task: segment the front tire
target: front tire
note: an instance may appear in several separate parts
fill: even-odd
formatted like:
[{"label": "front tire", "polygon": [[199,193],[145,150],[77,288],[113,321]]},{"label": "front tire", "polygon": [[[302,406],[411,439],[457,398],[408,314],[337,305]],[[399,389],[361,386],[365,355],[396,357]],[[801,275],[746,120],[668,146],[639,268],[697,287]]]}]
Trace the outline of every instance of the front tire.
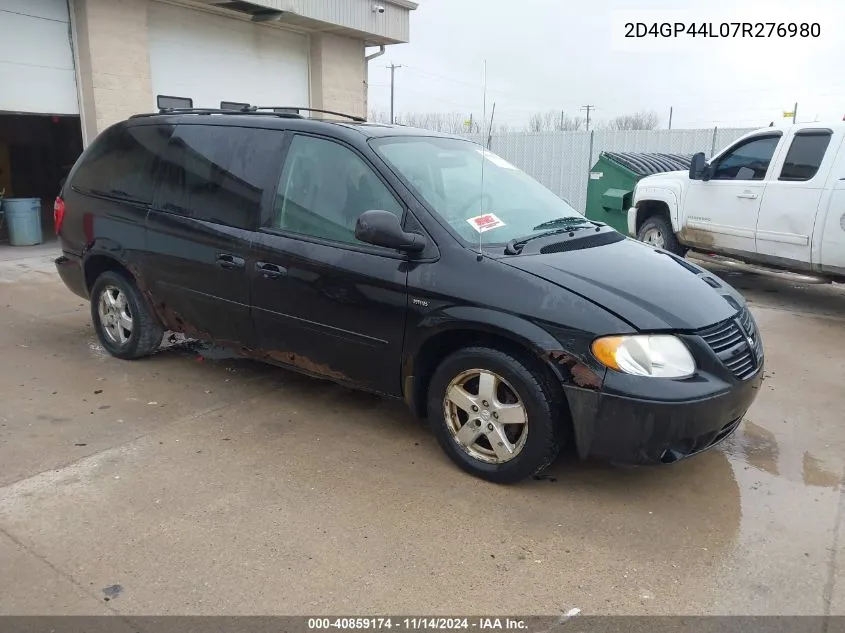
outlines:
[{"label": "front tire", "polygon": [[156,317],[152,314],[134,282],[118,271],[106,271],[97,278],[91,290],[91,313],[94,326],[101,344],[112,356],[128,360],[147,356],[158,350],[163,336],[163,329]]},{"label": "front tire", "polygon": [[429,388],[428,405],[428,418],[439,443],[448,456],[463,470],[482,479],[501,484],[515,483],[543,471],[552,463],[559,453],[563,439],[559,417],[561,403],[556,390],[543,371],[534,368],[531,362],[491,348],[474,347],[457,351],[443,361],[432,377]]},{"label": "front tire", "polygon": [[662,215],[652,215],[644,221],[637,234],[637,239],[640,241],[672,253],[681,257],[685,256],[687,249],[681,245],[676,236],[668,219]]}]

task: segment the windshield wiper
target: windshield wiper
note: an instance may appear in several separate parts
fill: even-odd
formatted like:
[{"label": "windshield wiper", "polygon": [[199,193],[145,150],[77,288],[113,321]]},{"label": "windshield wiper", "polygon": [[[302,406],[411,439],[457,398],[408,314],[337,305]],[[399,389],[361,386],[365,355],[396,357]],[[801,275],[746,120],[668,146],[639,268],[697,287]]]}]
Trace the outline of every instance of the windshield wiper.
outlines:
[{"label": "windshield wiper", "polygon": [[[602,225],[579,217],[566,217],[542,223],[534,227],[534,231],[546,228],[551,230],[545,230],[538,233],[512,239],[506,244],[505,253],[511,255],[519,254],[526,243],[531,240],[559,234],[568,233],[593,227],[598,231]],[[550,228],[561,224],[560,228]],[[569,223],[574,220],[578,223]]]},{"label": "windshield wiper", "polygon": [[563,227],[577,226],[582,225],[592,225],[593,223],[585,218],[578,216],[568,216],[564,217],[558,218],[544,222],[532,228],[534,230],[539,230]]}]

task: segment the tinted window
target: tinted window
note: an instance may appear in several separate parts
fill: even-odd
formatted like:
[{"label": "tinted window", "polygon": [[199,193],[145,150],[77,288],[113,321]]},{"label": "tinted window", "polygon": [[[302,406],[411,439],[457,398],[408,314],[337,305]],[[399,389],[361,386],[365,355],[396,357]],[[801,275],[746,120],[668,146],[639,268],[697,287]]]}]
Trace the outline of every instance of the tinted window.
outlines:
[{"label": "tinted window", "polygon": [[783,181],[806,181],[814,177],[819,168],[831,138],[831,133],[820,133],[816,134],[799,134],[793,140],[785,160],[779,179]]},{"label": "tinted window", "polygon": [[368,165],[353,151],[335,142],[306,136],[296,136],[292,141],[280,181],[276,200],[272,226],[295,233],[348,243],[358,242],[354,236],[354,229],[357,218],[365,211],[376,209],[390,211],[401,219],[403,211],[402,207]]},{"label": "tinted window", "polygon": [[158,162],[158,157],[162,154],[172,130],[171,126],[136,126],[122,129],[113,128],[100,137],[86,155],[84,161],[74,175],[72,186],[80,191],[111,196],[143,203],[151,203],[154,186],[154,175]]},{"label": "tinted window", "polygon": [[719,160],[712,179],[741,180],[763,180],[779,141],[781,137],[763,137],[747,141],[731,150]]},{"label": "tinted window", "polygon": [[157,205],[165,211],[219,224],[247,229],[257,227],[262,196],[268,185],[273,183],[283,138],[282,131],[247,128],[197,125],[180,125],[172,138],[163,161]]}]

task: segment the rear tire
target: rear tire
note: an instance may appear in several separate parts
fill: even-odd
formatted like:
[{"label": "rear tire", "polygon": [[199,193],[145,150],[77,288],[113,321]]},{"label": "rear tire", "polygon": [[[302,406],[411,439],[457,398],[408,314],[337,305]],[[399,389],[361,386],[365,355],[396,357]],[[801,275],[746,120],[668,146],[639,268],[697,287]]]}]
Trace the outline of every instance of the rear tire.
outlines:
[{"label": "rear tire", "polygon": [[662,215],[653,215],[646,219],[640,228],[637,234],[638,240],[682,257],[685,256],[687,249],[679,243],[668,218]]},{"label": "rear tire", "polygon": [[448,456],[463,470],[475,476],[495,483],[506,484],[514,483],[537,474],[547,468],[559,454],[563,441],[563,435],[559,418],[562,403],[548,377],[528,360],[486,347],[473,347],[460,350],[447,357],[434,372],[430,382],[428,398],[428,418],[439,443]]},{"label": "rear tire", "polygon": [[152,314],[134,282],[126,276],[116,271],[106,271],[97,278],[91,290],[91,313],[94,326],[101,344],[113,356],[126,360],[135,359],[150,355],[159,349],[164,331],[157,318]]}]

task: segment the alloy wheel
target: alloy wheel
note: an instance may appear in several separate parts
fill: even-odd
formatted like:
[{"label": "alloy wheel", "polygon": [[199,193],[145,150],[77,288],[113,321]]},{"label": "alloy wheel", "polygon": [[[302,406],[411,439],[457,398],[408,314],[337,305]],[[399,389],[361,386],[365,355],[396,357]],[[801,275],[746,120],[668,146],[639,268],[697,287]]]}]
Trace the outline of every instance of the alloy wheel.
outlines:
[{"label": "alloy wheel", "polygon": [[643,242],[658,248],[665,248],[665,238],[661,230],[653,227],[646,230],[643,236]]},{"label": "alloy wheel", "polygon": [[122,346],[128,342],[132,334],[134,322],[126,296],[120,289],[114,286],[106,286],[100,294],[97,307],[100,323],[107,338],[113,343]]},{"label": "alloy wheel", "polygon": [[444,400],[444,411],[447,427],[455,442],[471,457],[488,463],[499,464],[507,462],[518,456],[524,447],[528,434],[528,418],[526,409],[516,390],[503,378],[490,370],[471,369],[461,373],[449,383]]}]

